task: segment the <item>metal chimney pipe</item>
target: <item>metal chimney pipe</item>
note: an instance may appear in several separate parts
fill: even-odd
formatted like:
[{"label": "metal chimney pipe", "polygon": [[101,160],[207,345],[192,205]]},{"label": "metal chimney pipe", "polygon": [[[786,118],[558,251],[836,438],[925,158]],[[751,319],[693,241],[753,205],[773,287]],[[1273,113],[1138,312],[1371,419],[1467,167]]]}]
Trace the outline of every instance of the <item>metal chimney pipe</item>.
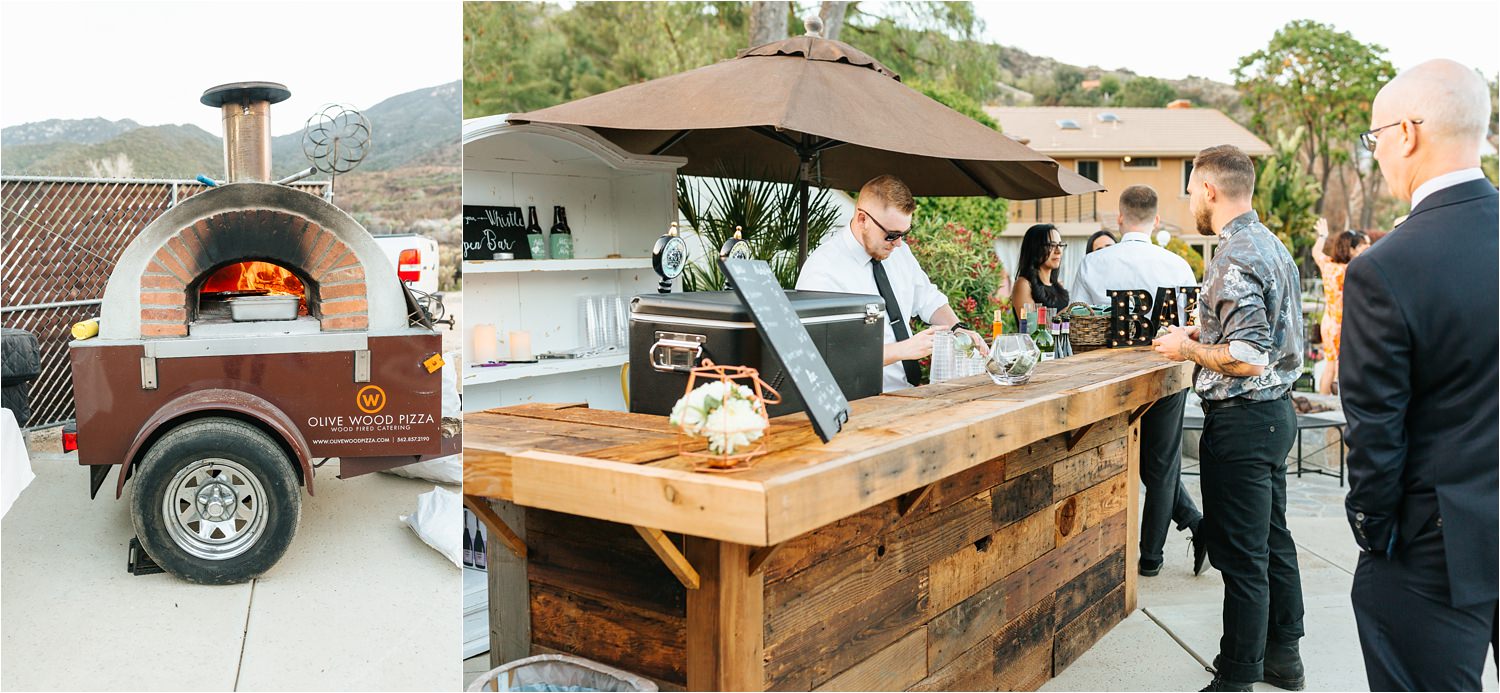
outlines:
[{"label": "metal chimney pipe", "polygon": [[284,85],[270,82],[240,82],[215,86],[205,91],[199,101],[205,105],[221,108],[222,114],[226,175],[227,182],[269,182],[271,178],[271,158],[270,105],[288,99],[291,93]]}]

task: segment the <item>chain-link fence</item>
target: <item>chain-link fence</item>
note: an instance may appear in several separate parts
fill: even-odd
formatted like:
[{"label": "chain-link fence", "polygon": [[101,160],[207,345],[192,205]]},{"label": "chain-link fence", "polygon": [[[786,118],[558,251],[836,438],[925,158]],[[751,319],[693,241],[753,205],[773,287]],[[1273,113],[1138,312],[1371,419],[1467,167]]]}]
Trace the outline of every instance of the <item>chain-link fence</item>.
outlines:
[{"label": "chain-link fence", "polygon": [[[0,324],[34,332],[41,348],[42,374],[30,384],[30,427],[52,425],[74,418],[74,397],[67,348],[72,324],[98,316],[107,280],[119,255],[144,228],[175,204],[208,188],[198,181],[146,179],[106,179],[6,176],[0,179],[0,239],[3,243],[3,268],[0,272]],[[321,196],[327,183],[300,183],[293,186]]]}]

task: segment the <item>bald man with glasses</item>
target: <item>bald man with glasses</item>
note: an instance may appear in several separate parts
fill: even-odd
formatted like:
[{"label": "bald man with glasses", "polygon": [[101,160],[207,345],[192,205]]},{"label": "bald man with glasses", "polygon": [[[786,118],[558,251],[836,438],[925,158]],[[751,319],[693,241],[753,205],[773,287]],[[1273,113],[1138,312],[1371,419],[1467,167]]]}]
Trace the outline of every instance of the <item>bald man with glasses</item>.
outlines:
[{"label": "bald man with glasses", "polygon": [[[868,181],[859,192],[856,212],[847,229],[835,231],[806,259],[795,288],[799,290],[878,295],[884,299],[888,318],[884,335],[882,388],[885,392],[921,385],[919,360],[931,355],[935,328],[952,328],[960,322],[945,296],[930,280],[904,242],[911,226],[915,203],[908,186],[895,176],[883,175]],[[909,318],[916,315],[932,327],[911,335]],[[969,335],[983,355],[989,354],[982,337],[964,327],[957,328]]]},{"label": "bald man with glasses", "polygon": [[1403,72],[1380,90],[1371,108],[1371,129],[1361,135],[1396,198],[1411,202],[1411,213],[1395,231],[1348,264],[1341,350],[1341,397],[1348,424],[1350,489],[1344,505],[1360,552],[1351,594],[1370,690],[1481,690],[1485,653],[1497,644],[1497,547],[1500,543],[1500,406],[1496,315],[1500,313],[1500,247],[1496,189],[1481,173],[1479,151],[1488,131],[1491,108],[1489,87],[1474,70],[1449,60],[1433,60]]}]

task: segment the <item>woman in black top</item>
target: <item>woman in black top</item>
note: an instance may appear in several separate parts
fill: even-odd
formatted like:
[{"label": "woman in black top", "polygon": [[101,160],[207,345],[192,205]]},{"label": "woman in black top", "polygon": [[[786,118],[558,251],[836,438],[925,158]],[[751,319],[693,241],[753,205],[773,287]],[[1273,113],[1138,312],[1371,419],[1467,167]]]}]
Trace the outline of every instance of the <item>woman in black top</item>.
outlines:
[{"label": "woman in black top", "polygon": [[1011,297],[1012,310],[1019,319],[1026,304],[1033,303],[1045,306],[1052,312],[1064,310],[1069,302],[1069,294],[1057,278],[1057,272],[1061,265],[1063,244],[1055,226],[1051,224],[1036,224],[1027,230],[1021,245],[1018,270]]},{"label": "woman in black top", "polygon": [[1117,244],[1118,240],[1110,231],[1101,229],[1090,236],[1086,244],[1086,254]]}]

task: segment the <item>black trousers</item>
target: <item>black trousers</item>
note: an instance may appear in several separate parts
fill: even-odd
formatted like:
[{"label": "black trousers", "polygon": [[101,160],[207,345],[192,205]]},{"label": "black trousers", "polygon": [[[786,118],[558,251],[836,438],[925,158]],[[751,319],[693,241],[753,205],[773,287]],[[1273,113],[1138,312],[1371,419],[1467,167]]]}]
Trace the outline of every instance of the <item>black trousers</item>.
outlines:
[{"label": "black trousers", "polygon": [[1140,473],[1145,493],[1141,519],[1140,560],[1155,563],[1163,560],[1163,549],[1170,524],[1174,522],[1179,530],[1196,525],[1202,516],[1182,482],[1181,475],[1183,414],[1188,395],[1186,390],[1158,401],[1141,417],[1141,440]]},{"label": "black trousers", "polygon": [[1370,691],[1449,691],[1480,690],[1486,651],[1496,645],[1496,602],[1463,608],[1451,607],[1440,522],[1434,518],[1389,558],[1366,553],[1359,557],[1351,594]]},{"label": "black trousers", "polygon": [[1295,439],[1295,414],[1289,399],[1281,399],[1210,410],[1206,415],[1200,450],[1204,519],[1200,526],[1212,565],[1221,572],[1225,584],[1219,674],[1234,682],[1255,682],[1261,678],[1267,641],[1292,644],[1303,636],[1303,602],[1295,546],[1285,520],[1286,492],[1286,458]]}]

